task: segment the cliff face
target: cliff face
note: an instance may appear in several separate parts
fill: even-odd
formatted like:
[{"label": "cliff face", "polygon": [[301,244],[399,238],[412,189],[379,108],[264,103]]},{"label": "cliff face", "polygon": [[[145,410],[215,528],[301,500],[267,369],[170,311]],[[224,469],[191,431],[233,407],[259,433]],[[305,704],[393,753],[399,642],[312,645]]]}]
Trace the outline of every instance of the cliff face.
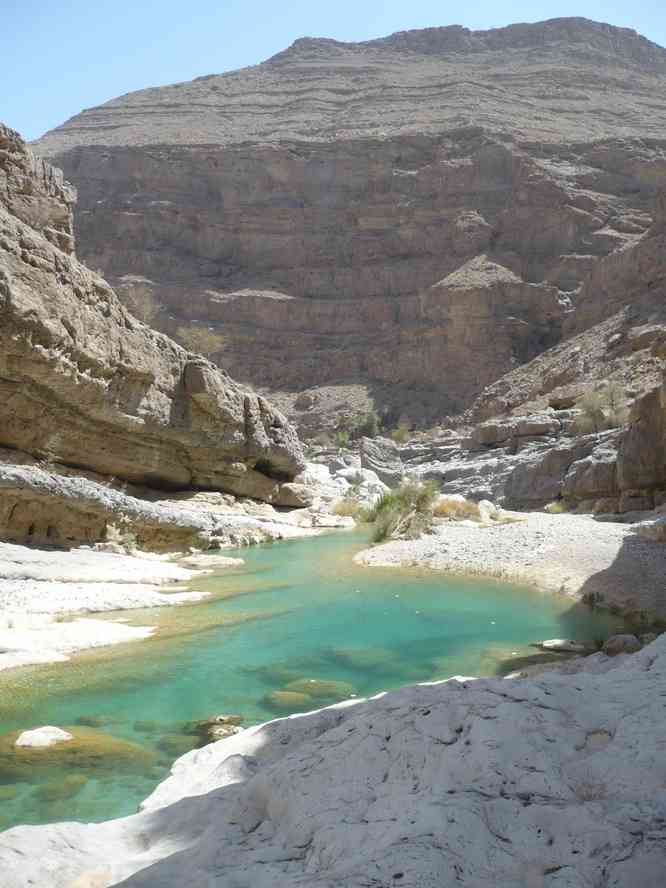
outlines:
[{"label": "cliff face", "polygon": [[[362,384],[380,400],[388,383],[394,401],[416,419],[464,408],[487,384],[559,340],[563,329],[577,331],[614,313],[615,304],[588,306],[598,261],[638,241],[650,226],[656,187],[666,171],[666,105],[659,98],[666,86],[666,51],[634,33],[577,18],[476,33],[454,27],[404,33],[358,45],[306,38],[261,65],[236,72],[133,93],[84,112],[40,139],[35,150],[62,166],[81,194],[76,224],[81,254],[90,266],[99,267],[126,296],[141,287],[165,307],[155,323],[167,332],[199,319],[220,327],[227,339],[221,361],[235,375],[250,382],[293,391],[343,381]],[[580,322],[571,319],[581,300]]]},{"label": "cliff face", "polygon": [[34,159],[15,132],[0,126],[0,445],[69,465],[160,488],[213,488],[280,502],[282,481],[291,479],[303,465],[299,442],[291,425],[264,400],[232,381],[225,373],[129,316],[107,283],[74,258],[71,211],[75,196],[56,169]]}]

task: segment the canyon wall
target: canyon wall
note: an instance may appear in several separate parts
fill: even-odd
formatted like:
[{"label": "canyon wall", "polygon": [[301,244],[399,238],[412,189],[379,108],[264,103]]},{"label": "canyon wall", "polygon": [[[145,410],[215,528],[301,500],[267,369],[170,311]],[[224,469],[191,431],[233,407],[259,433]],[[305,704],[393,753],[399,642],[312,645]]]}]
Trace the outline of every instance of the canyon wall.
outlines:
[{"label": "canyon wall", "polygon": [[306,38],[259,66],[132,93],[82,113],[37,141],[36,151],[60,164],[81,194],[75,224],[82,256],[91,267],[101,268],[125,299],[140,291],[163,306],[154,323],[172,335],[187,324],[213,326],[226,340],[216,359],[236,377],[282,394],[347,382],[363,386],[378,407],[417,421],[464,409],[486,386],[563,338],[609,317],[619,306],[599,298],[597,264],[637,243],[651,226],[656,192],[666,173],[665,51],[631,31],[577,18],[476,33],[454,27],[404,33],[358,45]]},{"label": "canyon wall", "polygon": [[[80,263],[74,255],[71,211],[76,196],[57,170],[34,158],[15,132],[0,125],[0,446],[41,458],[48,463],[62,463],[162,489],[204,488],[228,491],[280,503],[283,499],[282,483],[293,478],[304,463],[295,430],[265,400],[234,382],[225,372],[139,322],[124,309],[107,282]],[[2,508],[10,502],[5,493]]]}]

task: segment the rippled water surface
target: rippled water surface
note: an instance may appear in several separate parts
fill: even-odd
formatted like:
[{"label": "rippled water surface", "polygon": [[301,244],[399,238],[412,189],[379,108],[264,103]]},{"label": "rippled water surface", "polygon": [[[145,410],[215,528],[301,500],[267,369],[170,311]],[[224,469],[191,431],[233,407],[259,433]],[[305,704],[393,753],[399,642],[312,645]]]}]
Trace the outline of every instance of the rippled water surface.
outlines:
[{"label": "rippled water surface", "polygon": [[[505,584],[457,578],[430,572],[354,567],[351,556],[366,544],[360,533],[337,533],[316,538],[241,550],[246,565],[193,583],[193,588],[212,592],[213,596],[201,605],[127,613],[130,620],[159,627],[155,639],[83,654],[68,663],[24,669],[0,677],[0,827],[65,819],[97,820],[132,813],[140,802],[167,773],[173,759],[198,743],[185,723],[217,713],[242,713],[246,726],[294,711],[318,707],[352,695],[365,695],[411,682],[463,675],[488,675],[512,669],[529,653],[528,642],[549,637],[596,638],[611,630],[611,620],[568,600]],[[70,726],[87,723],[79,743],[64,762],[58,750],[22,758],[13,751],[11,731],[47,724]]]}]

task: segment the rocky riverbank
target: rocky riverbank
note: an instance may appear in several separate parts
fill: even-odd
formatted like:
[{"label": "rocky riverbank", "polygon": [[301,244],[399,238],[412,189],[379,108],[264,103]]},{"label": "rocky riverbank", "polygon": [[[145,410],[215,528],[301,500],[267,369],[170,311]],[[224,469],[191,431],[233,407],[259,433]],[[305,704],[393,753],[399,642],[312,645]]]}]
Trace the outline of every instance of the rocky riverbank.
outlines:
[{"label": "rocky riverbank", "polygon": [[485,526],[447,521],[435,524],[431,532],[415,540],[393,540],[359,553],[356,557],[357,563],[373,566],[419,566],[453,573],[483,575],[539,587],[551,592],[564,594],[625,613],[666,618],[666,600],[664,596],[664,578],[666,574],[666,545],[642,536],[643,523],[619,523],[596,519],[590,515],[549,514],[534,512],[524,514],[518,522]]},{"label": "rocky riverbank", "polygon": [[[76,652],[89,648],[143,639],[152,635],[154,626],[126,626],[123,614],[116,620],[90,618],[95,614],[168,606],[196,604],[207,594],[190,588],[192,581],[205,574],[243,564],[242,559],[201,551],[164,554],[124,550],[122,542],[109,542],[67,550],[35,548],[0,542],[0,670],[38,663],[63,661]],[[176,519],[171,528],[175,533],[184,522],[224,528],[226,545],[244,545],[282,539],[293,539],[318,534],[327,526],[345,527],[352,523],[350,519],[304,510],[281,513],[266,504],[237,504],[235,511],[227,504],[223,519],[211,504],[198,502],[199,509],[170,509]]]}]

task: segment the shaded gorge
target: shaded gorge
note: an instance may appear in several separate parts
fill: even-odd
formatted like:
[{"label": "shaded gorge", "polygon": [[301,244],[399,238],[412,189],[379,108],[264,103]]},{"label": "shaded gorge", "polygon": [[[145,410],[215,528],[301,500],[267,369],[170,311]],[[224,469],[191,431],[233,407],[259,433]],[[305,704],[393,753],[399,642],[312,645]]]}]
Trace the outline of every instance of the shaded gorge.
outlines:
[{"label": "shaded gorge", "polygon": [[[212,593],[202,604],[106,616],[158,627],[154,637],[146,641],[87,652],[66,663],[27,668],[0,674],[0,827],[57,820],[95,821],[130,814],[168,772],[173,759],[202,742],[191,722],[221,713],[241,714],[244,726],[413,682],[441,679],[456,675],[491,675],[509,672],[537,653],[528,643],[546,638],[563,637],[592,641],[617,629],[617,620],[565,598],[498,582],[458,577],[416,569],[379,569],[354,566],[352,556],[368,544],[364,534],[343,532],[238,551],[246,565],[196,580],[191,588]],[[57,746],[26,757],[17,754],[12,746],[16,731],[50,723],[78,733],[78,749],[65,754]]]}]

